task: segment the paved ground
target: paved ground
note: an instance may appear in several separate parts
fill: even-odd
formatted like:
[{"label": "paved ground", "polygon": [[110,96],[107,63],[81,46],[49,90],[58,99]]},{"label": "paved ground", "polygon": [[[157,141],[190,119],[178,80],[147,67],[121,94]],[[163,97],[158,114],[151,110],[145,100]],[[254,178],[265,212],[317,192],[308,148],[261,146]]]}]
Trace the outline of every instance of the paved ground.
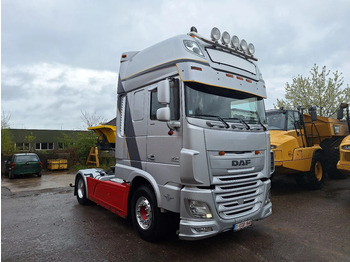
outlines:
[{"label": "paved ground", "polygon": [[316,191],[309,191],[298,188],[292,179],[274,178],[272,194],[273,215],[264,220],[255,222],[251,228],[237,233],[229,232],[205,240],[192,242],[182,241],[172,236],[157,244],[142,241],[127,221],[96,205],[79,206],[68,184],[74,182],[74,174],[49,173],[39,178],[34,177],[12,180],[2,179],[2,221],[1,226],[2,234],[1,257],[2,261],[141,261],[343,261],[350,261],[350,179],[328,181],[323,189]]},{"label": "paved ground", "polygon": [[73,171],[58,171],[54,172],[43,172],[40,178],[34,175],[29,175],[22,178],[18,178],[11,180],[7,177],[1,176],[1,187],[9,190],[13,193],[16,193],[28,191],[35,191],[46,190],[68,187],[70,183],[74,184],[75,172]]}]

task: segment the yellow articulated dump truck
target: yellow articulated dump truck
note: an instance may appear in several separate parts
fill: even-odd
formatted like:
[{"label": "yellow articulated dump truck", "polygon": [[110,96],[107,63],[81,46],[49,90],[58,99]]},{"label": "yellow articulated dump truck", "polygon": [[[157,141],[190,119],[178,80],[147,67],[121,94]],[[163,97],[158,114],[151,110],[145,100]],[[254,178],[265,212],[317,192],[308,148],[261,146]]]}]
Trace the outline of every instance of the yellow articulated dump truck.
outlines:
[{"label": "yellow articulated dump truck", "polygon": [[294,174],[298,184],[310,189],[317,189],[321,188],[326,175],[332,176],[336,177],[340,172],[336,168],[339,157],[339,153],[334,155],[334,152],[339,152],[338,147],[341,141],[348,132],[346,124],[336,119],[317,116],[315,107],[309,107],[309,114],[304,114],[304,109],[298,107],[298,110],[290,110],[280,109],[267,111],[268,126],[270,130],[271,148],[274,152],[275,158],[275,174]]},{"label": "yellow articulated dump truck", "polygon": [[116,134],[116,126],[115,124],[116,120],[114,117],[114,119],[107,123],[96,126],[90,127],[87,129],[93,131],[97,134],[98,138],[98,142],[97,145],[100,151],[101,150],[114,150],[115,148]]},{"label": "yellow articulated dump truck", "polygon": [[[337,167],[340,172],[345,176],[346,175],[350,175],[350,135],[349,135],[344,138],[339,147],[340,158],[338,164],[337,162]],[[350,125],[349,108],[349,104],[347,104],[343,103],[342,105],[341,103],[338,113],[338,119],[343,119],[344,115],[343,110],[346,109],[346,118],[348,126],[349,132],[350,130]]]}]

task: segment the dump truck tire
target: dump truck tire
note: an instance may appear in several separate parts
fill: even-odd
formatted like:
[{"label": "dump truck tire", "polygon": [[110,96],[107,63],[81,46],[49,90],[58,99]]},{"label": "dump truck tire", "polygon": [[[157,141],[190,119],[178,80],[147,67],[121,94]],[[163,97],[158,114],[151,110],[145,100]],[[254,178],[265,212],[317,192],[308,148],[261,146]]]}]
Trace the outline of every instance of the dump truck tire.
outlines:
[{"label": "dump truck tire", "polygon": [[325,176],[325,171],[323,161],[323,156],[321,152],[315,152],[312,160],[311,167],[309,172],[305,174],[305,178],[306,186],[309,189],[316,190],[314,189],[319,189],[322,187]]},{"label": "dump truck tire", "polygon": [[341,173],[337,168],[337,164],[340,158],[339,146],[342,139],[327,139],[321,143],[321,147],[323,148],[325,156],[325,169],[329,178],[336,179],[342,179],[346,178],[345,174]]}]

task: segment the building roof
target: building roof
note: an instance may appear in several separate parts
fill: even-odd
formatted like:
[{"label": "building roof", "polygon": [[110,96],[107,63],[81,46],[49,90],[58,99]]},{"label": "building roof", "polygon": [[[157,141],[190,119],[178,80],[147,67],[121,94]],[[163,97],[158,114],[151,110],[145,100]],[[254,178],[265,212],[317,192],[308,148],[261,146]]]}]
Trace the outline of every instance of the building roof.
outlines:
[{"label": "building roof", "polygon": [[23,142],[26,140],[26,136],[33,136],[34,138],[32,142],[34,143],[47,142],[60,142],[65,139],[64,138],[65,136],[69,136],[71,138],[76,138],[78,134],[82,134],[88,132],[92,132],[90,131],[86,131],[78,130],[80,131],[70,130],[51,130],[29,129],[8,129],[11,133],[13,142]]}]

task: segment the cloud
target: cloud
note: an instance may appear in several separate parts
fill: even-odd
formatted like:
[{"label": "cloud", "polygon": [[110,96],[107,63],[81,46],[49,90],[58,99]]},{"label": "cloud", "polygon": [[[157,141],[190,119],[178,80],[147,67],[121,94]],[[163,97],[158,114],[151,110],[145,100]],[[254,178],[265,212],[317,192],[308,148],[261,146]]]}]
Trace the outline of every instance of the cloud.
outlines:
[{"label": "cloud", "polygon": [[213,26],[254,43],[259,66],[266,82],[268,98],[265,106],[270,109],[278,98],[283,98],[285,83],[291,82],[293,77],[300,75],[307,76],[314,63],[320,66],[326,65],[329,70],[342,72],[344,77],[344,85],[350,84],[350,52],[347,45],[350,41],[350,34],[347,33],[350,22],[350,3],[346,0],[321,0],[317,2],[300,0],[291,1],[283,0],[277,2],[272,0],[261,1],[251,0],[233,2],[229,0],[216,1],[208,0],[177,1],[165,0],[118,1],[110,0],[101,1],[69,0],[51,1],[43,0],[5,0],[1,2],[2,14],[2,108],[12,113],[11,123],[16,127],[39,128],[80,128],[80,110],[96,111],[107,118],[114,117],[116,80],[119,68],[119,60],[122,53],[128,51],[139,51],[172,36],[189,32],[191,26],[196,26],[201,35],[208,37]]},{"label": "cloud", "polygon": [[43,64],[26,65],[14,67],[2,66],[2,107],[5,112],[11,113],[11,119],[10,123],[12,128],[41,128],[54,129],[60,126],[65,129],[81,129],[84,124],[80,121],[81,111],[86,111],[109,118],[113,118],[115,113],[116,97],[116,88],[117,74],[114,72],[71,67],[66,65],[58,64]]}]

